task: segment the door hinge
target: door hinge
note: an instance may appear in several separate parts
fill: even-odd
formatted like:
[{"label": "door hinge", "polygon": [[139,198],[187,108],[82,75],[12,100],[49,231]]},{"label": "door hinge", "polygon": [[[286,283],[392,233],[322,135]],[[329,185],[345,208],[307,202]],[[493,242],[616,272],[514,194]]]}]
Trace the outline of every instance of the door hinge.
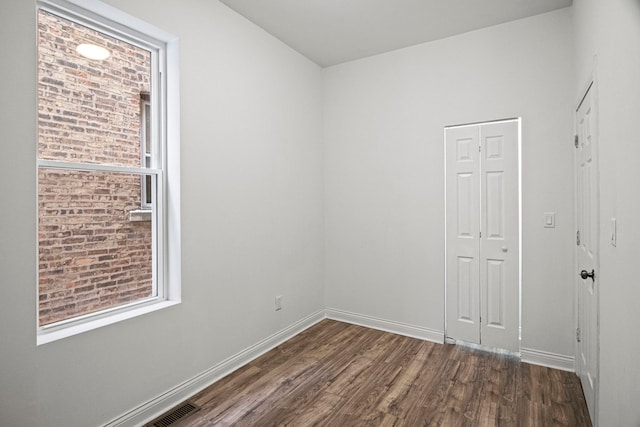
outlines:
[{"label": "door hinge", "polygon": [[580,231],[578,230],[576,234],[576,245],[579,246],[580,246]]},{"label": "door hinge", "polygon": [[574,142],[575,148],[578,148],[579,144],[579,137],[576,133],[576,135],[574,135]]},{"label": "door hinge", "polygon": [[579,344],[581,341],[581,330],[580,328],[576,328],[576,340]]},{"label": "door hinge", "polygon": [[482,237],[481,230],[479,233],[479,238],[481,238]]}]

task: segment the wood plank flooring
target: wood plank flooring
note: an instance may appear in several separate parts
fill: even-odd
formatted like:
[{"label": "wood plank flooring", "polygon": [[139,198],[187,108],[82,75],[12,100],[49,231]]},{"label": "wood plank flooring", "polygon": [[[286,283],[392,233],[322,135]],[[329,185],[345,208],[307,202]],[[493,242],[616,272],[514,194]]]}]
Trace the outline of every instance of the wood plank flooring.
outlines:
[{"label": "wood plank flooring", "polygon": [[181,427],[218,426],[414,426],[591,426],[579,380],[575,374],[522,363],[512,357],[493,354],[454,345],[442,345],[330,320],[324,320],[214,384],[192,398],[203,409],[176,424]]}]

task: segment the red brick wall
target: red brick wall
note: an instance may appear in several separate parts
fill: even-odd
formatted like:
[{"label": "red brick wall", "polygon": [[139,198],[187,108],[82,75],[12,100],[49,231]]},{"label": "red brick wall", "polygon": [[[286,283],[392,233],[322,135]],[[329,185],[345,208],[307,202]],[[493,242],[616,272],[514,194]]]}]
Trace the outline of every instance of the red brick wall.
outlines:
[{"label": "red brick wall", "polygon": [[[92,173],[41,168],[39,172],[39,324],[44,325],[148,297],[152,294],[151,221],[129,222],[127,212],[141,208],[141,177],[136,175],[108,173]],[[136,166],[141,166],[140,129],[140,94],[149,92],[150,70],[150,56],[149,52],[40,10],[38,28],[38,68],[39,128],[38,155],[40,159]],[[112,55],[104,61],[89,60],[78,55],[74,49],[81,43],[93,43],[107,48]]]}]

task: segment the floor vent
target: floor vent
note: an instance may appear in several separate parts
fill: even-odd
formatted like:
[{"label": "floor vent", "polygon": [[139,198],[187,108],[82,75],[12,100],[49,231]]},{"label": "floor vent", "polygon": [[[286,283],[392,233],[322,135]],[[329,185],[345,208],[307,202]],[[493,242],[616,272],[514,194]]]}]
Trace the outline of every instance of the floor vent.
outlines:
[{"label": "floor vent", "polygon": [[200,410],[199,406],[191,402],[186,402],[179,406],[164,414],[158,418],[146,424],[145,427],[165,427],[170,426],[182,419]]}]

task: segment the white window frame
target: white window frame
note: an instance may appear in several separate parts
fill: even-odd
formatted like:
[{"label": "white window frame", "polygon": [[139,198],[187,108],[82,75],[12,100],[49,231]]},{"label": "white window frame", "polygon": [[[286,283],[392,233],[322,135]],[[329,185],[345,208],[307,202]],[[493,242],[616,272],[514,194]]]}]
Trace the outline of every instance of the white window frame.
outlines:
[{"label": "white window frame", "polygon": [[[147,152],[146,141],[148,135],[146,123],[152,110],[151,101],[147,99],[141,99],[140,111],[141,121],[141,145],[141,164],[143,168],[151,166],[152,157],[152,153]],[[147,202],[147,194],[148,190],[147,177],[142,175],[141,180],[141,200],[140,205],[142,210],[152,210],[152,203]],[[147,106],[149,110],[147,114]],[[148,165],[147,164],[147,159],[149,160]]]},{"label": "white window frame", "polygon": [[[152,60],[151,96],[153,154],[150,168],[135,168],[96,164],[64,162],[37,159],[37,169],[45,168],[138,174],[143,180],[145,174],[155,175],[153,195],[157,196],[151,212],[155,219],[153,230],[153,245],[156,249],[153,258],[153,268],[156,293],[151,298],[76,317],[40,327],[37,331],[37,346],[175,305],[181,303],[181,250],[180,227],[180,128],[179,97],[179,49],[177,37],[141,20],[97,0],[38,0],[36,14],[41,9],[149,50],[156,56]],[[39,301],[36,301],[36,313],[39,313]]]}]

